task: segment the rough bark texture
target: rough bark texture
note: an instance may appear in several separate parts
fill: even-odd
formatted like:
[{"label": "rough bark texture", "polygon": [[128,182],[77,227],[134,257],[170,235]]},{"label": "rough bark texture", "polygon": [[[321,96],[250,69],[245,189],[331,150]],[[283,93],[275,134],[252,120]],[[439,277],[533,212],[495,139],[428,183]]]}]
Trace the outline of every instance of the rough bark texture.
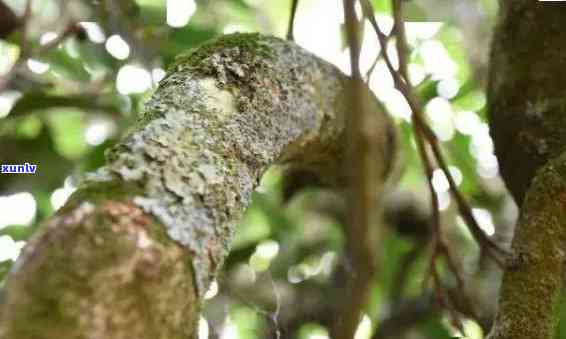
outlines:
[{"label": "rough bark texture", "polygon": [[[348,79],[334,67],[318,59],[292,43],[255,34],[237,34],[223,37],[179,58],[146,106],[146,112],[126,138],[109,152],[107,165],[87,179],[70,201],[27,246],[6,284],[4,301],[0,307],[0,339],[54,339],[67,338],[114,339],[130,337],[138,339],[193,338],[202,296],[228,253],[235,228],[265,170],[274,163],[284,163],[315,171],[327,183],[337,185],[347,182],[342,165],[344,146],[344,120],[348,112],[344,94]],[[372,95],[371,99],[380,151],[380,176],[385,179],[392,160],[393,138],[392,126]]]},{"label": "rough bark texture", "polygon": [[500,1],[501,7],[492,45],[488,94],[488,108],[491,131],[495,144],[496,154],[499,160],[501,173],[516,201],[520,205],[536,171],[549,160],[558,156],[565,150],[566,140],[566,98],[564,94],[564,85],[566,81],[566,31],[564,25],[566,14],[566,7],[560,4],[552,4],[529,0],[514,0],[512,1]]},{"label": "rough bark texture", "polygon": [[512,245],[513,259],[505,273],[501,287],[499,307],[494,326],[489,337],[491,339],[553,339],[558,319],[557,308],[563,285],[564,262],[566,255],[566,155],[551,161],[538,171],[526,195]]},{"label": "rough bark texture", "polygon": [[492,47],[488,107],[492,134],[503,178],[515,199],[522,207],[513,242],[513,260],[505,272],[500,295],[498,314],[489,339],[553,339],[556,323],[556,304],[563,286],[563,275],[566,229],[566,184],[564,180],[565,171],[566,119],[566,97],[563,92],[566,81],[566,33],[564,26],[566,15],[566,7],[553,3],[547,3],[530,0],[501,1],[500,13]]}]

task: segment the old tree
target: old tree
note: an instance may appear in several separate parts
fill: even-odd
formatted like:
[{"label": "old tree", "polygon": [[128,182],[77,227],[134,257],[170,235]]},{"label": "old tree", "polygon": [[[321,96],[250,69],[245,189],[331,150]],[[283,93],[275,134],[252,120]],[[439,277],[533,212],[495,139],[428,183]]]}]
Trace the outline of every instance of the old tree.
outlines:
[{"label": "old tree", "polygon": [[[230,34],[214,39],[175,59],[135,122],[118,142],[108,148],[105,165],[85,176],[76,192],[28,241],[4,282],[0,302],[0,339],[120,338],[153,339],[196,338],[206,293],[229,258],[231,242],[263,174],[273,165],[283,166],[290,181],[304,179],[348,197],[345,226],[347,265],[337,269],[340,278],[325,306],[302,312],[297,301],[297,317],[326,324],[334,338],[351,338],[363,313],[374,301],[370,284],[387,269],[376,263],[386,256],[384,230],[372,231],[374,209],[380,213],[388,208],[380,207],[396,180],[387,180],[398,171],[399,131],[387,111],[367,88],[359,69],[359,27],[352,1],[344,1],[345,25],[351,60],[352,77],[289,40],[258,34]],[[487,87],[487,113],[501,175],[520,211],[510,250],[486,236],[478,226],[443,157],[434,124],[430,127],[423,110],[423,90],[411,86],[407,72],[408,49],[403,22],[403,2],[394,1],[391,9],[395,22],[392,32],[400,65],[394,67],[387,54],[382,55],[383,64],[410,108],[415,147],[422,160],[431,190],[432,216],[426,216],[433,245],[429,275],[434,282],[432,290],[443,302],[428,301],[425,313],[439,313],[443,307],[457,329],[465,316],[481,324],[490,339],[554,338],[558,327],[566,252],[566,155],[562,149],[566,138],[564,86],[566,82],[566,7],[529,0],[501,1],[492,38]],[[493,271],[504,269],[496,315],[491,307],[475,307],[472,292],[449,298],[460,284],[474,284],[459,275],[452,248],[440,237],[438,197],[432,184],[436,166],[445,175],[459,211]],[[24,43],[33,12],[29,3],[18,16],[1,2],[0,37],[21,42],[22,54],[0,83],[0,90],[21,86],[20,64],[35,53],[51,54],[63,40],[87,34],[71,24],[51,43],[27,50]],[[90,102],[86,98],[39,95],[37,90],[23,103],[14,105],[11,116],[37,108],[29,100],[43,100],[42,105],[105,108],[108,103]],[[401,306],[374,331],[374,338],[384,338],[421,317],[417,305],[403,315]],[[390,38],[381,31],[369,1],[360,1],[363,15],[375,30],[371,38],[384,46]],[[296,325],[287,315],[285,327],[272,315],[275,330],[268,335],[292,337]],[[443,259],[455,280],[443,287],[434,261]],[[131,8],[102,0],[101,11],[117,11],[127,17]],[[136,20],[125,25],[134,33]],[[115,27],[110,15],[105,29]],[[134,46],[139,36],[131,34]],[[12,159],[4,154],[1,161]]]}]

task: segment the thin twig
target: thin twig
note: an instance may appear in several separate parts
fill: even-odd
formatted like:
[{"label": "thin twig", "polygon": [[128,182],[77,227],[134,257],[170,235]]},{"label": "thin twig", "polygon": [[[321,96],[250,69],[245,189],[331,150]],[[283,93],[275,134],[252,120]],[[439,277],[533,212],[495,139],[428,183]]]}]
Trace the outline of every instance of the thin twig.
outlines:
[{"label": "thin twig", "polygon": [[349,190],[350,197],[348,206],[349,220],[347,231],[347,252],[353,267],[351,278],[348,284],[347,295],[342,311],[332,329],[332,337],[338,339],[352,339],[358,327],[362,312],[368,301],[370,291],[377,268],[376,261],[377,254],[370,240],[380,234],[381,230],[374,228],[371,212],[377,204],[377,193],[379,189],[379,165],[374,161],[376,151],[375,132],[374,128],[376,124],[374,115],[370,113],[368,91],[362,79],[359,62],[361,43],[358,38],[358,33],[360,29],[360,22],[356,17],[354,6],[357,0],[343,0],[347,38],[350,53],[351,73],[351,84],[349,88],[349,100],[351,111],[346,124],[348,148],[349,177],[350,181]]},{"label": "thin twig", "polygon": [[[369,68],[366,73],[366,82],[369,83],[372,75],[376,66],[377,66],[378,61],[383,58],[384,50],[380,48],[380,49],[377,55]],[[390,35],[386,36],[385,41],[386,45],[387,44],[391,37],[391,33]]]},{"label": "thin twig", "polygon": [[56,38],[42,46],[37,50],[36,54],[40,56],[55,48],[68,38],[77,32],[78,28],[77,24],[74,22],[70,22],[60,34]]},{"label": "thin twig", "polygon": [[[383,55],[387,68],[394,80],[395,86],[404,96],[412,112],[412,116],[413,124],[422,131],[425,140],[430,146],[438,165],[448,180],[450,187],[450,191],[455,199],[459,211],[466,223],[471,233],[482,249],[488,249],[492,259],[502,267],[504,266],[504,261],[509,253],[494,243],[485,233],[481,228],[475,219],[468,204],[463,196],[458,189],[456,184],[449,170],[440,148],[439,142],[434,133],[430,128],[424,117],[422,106],[414,93],[412,86],[400,75],[400,71],[396,71],[388,55],[386,50]],[[374,14],[373,9],[369,0],[362,0],[364,14],[370,22],[374,29],[380,45],[382,49],[386,48],[385,34],[380,29]],[[407,40],[403,35],[404,31],[397,29],[397,34],[396,39],[403,42]],[[399,58],[400,65],[399,69],[407,69],[406,58]],[[398,12],[397,17],[402,18],[402,14]],[[397,11],[402,10],[398,6]]]},{"label": "thin twig", "polygon": [[279,319],[281,303],[279,294],[276,288],[275,283],[272,276],[270,272],[268,271],[271,286],[273,288],[276,305],[275,311],[271,312],[249,301],[249,299],[241,294],[238,290],[231,288],[229,284],[224,284],[226,293],[232,298],[236,300],[242,304],[254,310],[258,314],[262,316],[272,322],[275,329],[276,335],[276,339],[279,339],[281,335],[281,331],[278,319]]},{"label": "thin twig", "polygon": [[[430,193],[433,217],[433,227],[432,250],[428,271],[423,280],[426,285],[431,277],[439,300],[450,313],[453,324],[463,333],[462,325],[457,313],[450,305],[451,297],[446,297],[442,291],[443,287],[436,267],[436,263],[440,257],[445,258],[448,268],[456,278],[459,288],[464,291],[464,281],[450,252],[448,246],[444,243],[440,226],[440,214],[438,196],[432,183],[432,179],[434,168],[428,154],[426,145],[430,146],[434,158],[449,182],[450,190],[456,201],[459,212],[465,220],[472,234],[482,249],[487,248],[491,250],[490,255],[502,267],[503,263],[498,256],[507,254],[489,238],[478,225],[469,206],[458,189],[441,152],[439,141],[424,118],[423,109],[409,81],[407,55],[408,57],[408,47],[405,34],[402,9],[402,5],[399,0],[393,0],[394,20],[393,34],[396,38],[396,46],[399,63],[398,71],[394,68],[386,50],[387,46],[386,36],[379,27],[371,3],[367,0],[362,0],[364,14],[375,30],[387,68],[394,80],[395,87],[404,95],[411,109],[413,133],[425,172]],[[464,292],[464,300],[468,304],[468,299]]]},{"label": "thin twig", "polygon": [[[482,248],[487,247],[494,251],[490,257],[502,267],[503,263],[496,253],[505,255],[501,248],[491,241],[481,229],[472,214],[469,206],[458,189],[456,184],[449,170],[440,148],[439,142],[433,133],[425,134],[424,137],[430,146],[437,162],[439,166],[449,182],[451,193],[455,197],[460,214],[464,217],[468,226],[474,237]],[[426,122],[423,118],[422,107],[417,100],[409,81],[407,56],[409,52],[404,26],[402,1],[398,0],[392,0],[393,4],[394,18],[394,30],[397,44],[396,44],[399,63],[399,72],[406,82],[397,81],[397,83],[406,85],[405,90],[409,99],[413,115],[413,124],[417,132],[414,137],[422,140],[423,135],[418,132],[423,126],[427,126]],[[473,312],[468,296],[465,292],[464,280],[448,247],[444,242],[441,235],[440,227],[438,226],[435,231],[434,256],[438,253],[445,258],[448,268],[455,277],[459,288],[462,292],[463,300],[470,312]],[[432,178],[429,167],[427,171],[430,190],[434,190],[432,183]],[[461,323],[455,313],[451,311],[453,322],[461,327]],[[434,257],[431,261],[431,265],[435,265]],[[438,202],[433,208],[438,210]],[[437,200],[437,196],[435,193],[433,200]],[[438,212],[434,212],[438,217]],[[434,267],[433,274],[436,269]]]},{"label": "thin twig", "polygon": [[[44,55],[54,48],[61,44],[65,40],[74,34],[78,30],[77,26],[75,22],[70,22],[66,27],[58,36],[58,37],[48,43],[33,51],[27,50],[27,47],[21,47],[22,52],[10,67],[0,79],[0,92],[6,89],[12,77],[20,65],[25,61],[30,58],[37,57]],[[23,46],[27,46],[28,43],[26,39],[26,42],[20,42]],[[22,33],[22,37],[26,35],[25,33]],[[25,27],[25,24],[22,26]]]},{"label": "thin twig", "polygon": [[32,0],[28,0],[26,3],[23,15],[20,20],[21,24],[20,47],[20,58],[25,59],[29,53],[28,48],[28,36],[29,23],[31,19],[32,11]]},{"label": "thin twig", "polygon": [[396,46],[399,63],[399,72],[406,82],[410,83],[408,71],[408,63],[407,59],[409,55],[409,51],[407,41],[406,42],[405,25],[403,15],[403,0],[392,0],[393,14],[394,22],[393,31],[396,38]]},{"label": "thin twig", "polygon": [[281,302],[280,295],[278,291],[271,273],[268,269],[267,274],[268,274],[273,291],[275,299],[276,305],[275,311],[271,314],[271,319],[274,325],[275,329],[276,339],[280,339],[281,337],[281,332],[278,318],[279,319],[281,307]]},{"label": "thin twig", "polygon": [[292,0],[291,7],[290,18],[289,16],[288,30],[286,36],[287,40],[294,41],[294,27],[296,14],[299,0]]},{"label": "thin twig", "polygon": [[[434,275],[436,270],[435,264],[439,257],[445,258],[449,271],[455,276],[459,288],[464,296],[464,300],[468,303],[468,299],[465,293],[464,285],[464,281],[452,255],[442,237],[442,232],[440,224],[440,220],[439,197],[432,183],[433,169],[432,163],[429,158],[421,131],[416,124],[413,124],[413,131],[420,157],[421,157],[427,178],[427,182],[431,198],[431,205],[433,216],[433,225],[432,230],[433,234],[432,243],[432,255],[430,261],[430,267],[424,279],[425,284],[427,283],[429,274]],[[438,278],[433,277],[436,288],[441,288],[441,284]]]},{"label": "thin twig", "polygon": [[[442,154],[438,141],[430,141],[431,148],[434,155],[438,162],[440,168],[446,177],[452,194],[455,199],[460,214],[466,222],[471,233],[478,243],[483,249],[487,249],[491,251],[492,257],[501,267],[504,267],[505,263],[504,261],[508,255],[507,251],[496,244],[489,238],[481,228],[473,215],[472,210],[459,190],[458,190],[457,185],[450,171]],[[503,258],[498,257],[500,254]]]},{"label": "thin twig", "polygon": [[434,288],[439,304],[443,306],[444,309],[448,310],[452,324],[464,337],[466,336],[463,325],[461,320],[449,299],[446,292],[444,291],[438,271],[435,265],[435,261],[431,261],[432,269],[432,275],[434,284]]}]

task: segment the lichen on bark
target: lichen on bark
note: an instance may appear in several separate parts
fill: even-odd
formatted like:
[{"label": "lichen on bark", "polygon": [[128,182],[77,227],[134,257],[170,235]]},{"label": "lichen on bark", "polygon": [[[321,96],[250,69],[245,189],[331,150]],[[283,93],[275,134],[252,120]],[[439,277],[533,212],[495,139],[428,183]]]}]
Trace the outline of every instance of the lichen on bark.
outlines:
[{"label": "lichen on bark", "polygon": [[199,307],[194,288],[192,267],[185,249],[169,238],[159,234],[163,227],[131,202],[116,200],[97,201],[91,197],[83,200],[74,199],[45,225],[41,234],[29,242],[5,286],[6,296],[0,311],[0,339],[102,338],[124,339],[133,337],[143,339],[176,339],[189,338],[194,333]]},{"label": "lichen on bark", "polygon": [[[144,187],[144,194],[134,198],[134,202],[159,219],[167,228],[168,234],[188,248],[192,254],[198,290],[201,295],[206,292],[207,285],[229,250],[229,242],[243,210],[250,202],[251,193],[268,166],[278,161],[299,162],[303,167],[316,162],[318,172],[328,168],[326,180],[337,181],[339,158],[342,152],[342,131],[346,106],[338,100],[327,100],[330,92],[332,98],[342,97],[346,78],[335,68],[278,39],[262,37],[256,34],[237,34],[219,39],[177,60],[170,74],[161,82],[158,90],[147,104],[143,124],[110,152],[109,163],[103,171],[118,175],[121,180],[137,182]],[[385,117],[375,133],[383,136],[383,145],[386,140],[387,121]],[[376,114],[381,114],[375,101]]]},{"label": "lichen on bark", "polygon": [[558,320],[557,315],[557,307],[563,287],[563,277],[566,254],[566,153],[551,161],[538,171],[526,195],[512,244],[513,256],[508,268],[505,272],[500,292],[499,309],[489,339],[548,339],[553,338]]},{"label": "lichen on bark", "polygon": [[[137,229],[145,243],[167,244],[162,251],[178,253],[178,261],[189,263],[178,267],[172,261],[170,271],[157,270],[161,283],[148,287],[141,278],[139,287],[128,291],[134,295],[147,287],[149,292],[136,294],[151,304],[164,292],[164,298],[175,292],[179,269],[184,278],[183,299],[153,310],[157,318],[177,315],[181,308],[190,324],[165,323],[160,331],[159,324],[145,321],[142,300],[131,299],[132,311],[147,330],[137,338],[192,338],[200,304],[210,282],[227,256],[235,229],[263,173],[274,163],[311,169],[330,185],[342,185],[347,181],[342,162],[344,150],[344,121],[348,111],[345,95],[348,78],[335,67],[319,59],[291,42],[257,34],[235,34],[222,37],[178,59],[145,107],[145,112],[125,138],[108,152],[107,165],[87,177],[65,210],[72,214],[80,203],[92,201],[92,216],[75,222],[68,230],[57,217],[26,247],[29,254],[18,261],[16,270],[8,279],[6,293],[10,302],[0,305],[0,339],[60,339],[56,331],[36,337],[16,330],[15,319],[28,319],[36,304],[62,307],[65,301],[58,298],[62,285],[52,285],[53,291],[33,292],[35,277],[52,273],[56,280],[75,274],[74,268],[59,271],[44,257],[56,244],[49,241],[51,233],[65,235],[75,229],[84,230],[70,238],[69,251],[79,250],[82,233],[95,240],[98,234],[96,219],[103,225],[112,225],[102,208],[117,204],[153,221]],[[370,100],[381,159],[377,159],[381,178],[386,178],[393,159],[393,126],[372,95]],[[76,321],[80,316],[74,316],[65,328],[66,338],[122,338],[122,326],[114,331],[111,326],[112,311],[105,309],[103,319],[86,327]],[[136,249],[126,252],[122,261],[99,260],[95,253],[85,250],[74,261],[98,267],[88,277],[110,271],[132,266],[138,256]],[[94,298],[105,285],[101,279],[101,285],[85,291],[73,284],[71,290],[82,291],[78,298]],[[45,314],[35,314],[33,318],[39,329],[51,326],[40,320],[49,319]],[[104,245],[118,251],[123,245],[117,240]],[[105,187],[112,187],[119,199],[104,194]],[[29,288],[18,284],[24,279],[31,281]],[[123,223],[127,229],[136,225],[134,220]]]}]

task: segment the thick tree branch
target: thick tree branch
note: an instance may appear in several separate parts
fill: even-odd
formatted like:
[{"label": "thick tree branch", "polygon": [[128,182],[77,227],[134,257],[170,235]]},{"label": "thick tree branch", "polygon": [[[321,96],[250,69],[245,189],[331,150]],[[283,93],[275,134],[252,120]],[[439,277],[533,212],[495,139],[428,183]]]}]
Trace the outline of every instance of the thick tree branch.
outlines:
[{"label": "thick tree branch", "polygon": [[[291,42],[255,34],[237,34],[223,37],[179,58],[146,106],[146,111],[130,134],[109,152],[106,166],[88,178],[71,200],[26,247],[24,254],[7,280],[5,301],[0,307],[0,339],[118,338],[155,339],[194,338],[199,306],[210,282],[226,257],[235,228],[262,174],[274,163],[288,163],[317,172],[323,181],[332,185],[344,185],[348,179],[342,168],[344,153],[344,120],[349,111],[345,94],[350,81],[337,68],[313,56]],[[376,122],[373,128],[381,157],[373,160],[381,166],[375,170],[385,180],[392,159],[391,146],[392,125],[372,96],[369,103]]]},{"label": "thick tree branch", "polygon": [[502,1],[498,22],[494,35],[491,53],[489,86],[487,94],[491,133],[494,140],[496,154],[500,163],[501,173],[516,202],[520,205],[535,173],[549,160],[559,156],[565,150],[566,140],[566,122],[564,116],[566,109],[566,99],[563,89],[566,79],[566,31],[563,26],[566,15],[566,6],[526,0],[517,1]]},{"label": "thick tree branch", "polygon": [[566,79],[566,32],[563,28],[566,8],[548,3],[525,0],[499,2],[501,7],[492,45],[488,94],[488,108],[491,131],[503,178],[516,201],[521,205],[521,213],[515,232],[512,248],[514,252],[511,266],[506,269],[502,283],[498,313],[489,339],[553,339],[556,322],[556,304],[563,285],[562,276],[564,271],[566,184],[564,180],[566,132],[566,101],[563,90]]},{"label": "thick tree branch", "polygon": [[384,230],[375,220],[373,210],[379,205],[378,198],[381,192],[383,181],[379,173],[383,171],[382,165],[375,160],[384,156],[380,152],[389,151],[379,147],[380,131],[380,123],[373,111],[370,95],[361,77],[359,62],[361,47],[358,37],[361,28],[355,13],[356,0],[344,0],[343,4],[346,27],[347,39],[349,47],[352,78],[348,93],[351,110],[346,120],[347,148],[347,170],[350,174],[350,180],[348,188],[348,197],[347,248],[348,258],[351,262],[352,270],[348,288],[344,294],[343,309],[332,329],[332,337],[338,339],[349,339],[353,338],[361,320],[361,316],[368,302],[374,277],[378,269],[377,265],[381,258],[381,252],[376,245],[382,243]]},{"label": "thick tree branch", "polygon": [[0,1],[0,39],[4,39],[7,37],[19,27],[21,23],[19,19],[10,7],[9,7],[2,1]]},{"label": "thick tree branch", "polygon": [[514,258],[510,266],[505,272],[500,292],[499,309],[489,339],[553,339],[558,320],[557,309],[563,284],[563,271],[566,255],[565,247],[566,243],[566,153],[560,157],[550,162],[538,171],[526,195],[512,245]]}]

